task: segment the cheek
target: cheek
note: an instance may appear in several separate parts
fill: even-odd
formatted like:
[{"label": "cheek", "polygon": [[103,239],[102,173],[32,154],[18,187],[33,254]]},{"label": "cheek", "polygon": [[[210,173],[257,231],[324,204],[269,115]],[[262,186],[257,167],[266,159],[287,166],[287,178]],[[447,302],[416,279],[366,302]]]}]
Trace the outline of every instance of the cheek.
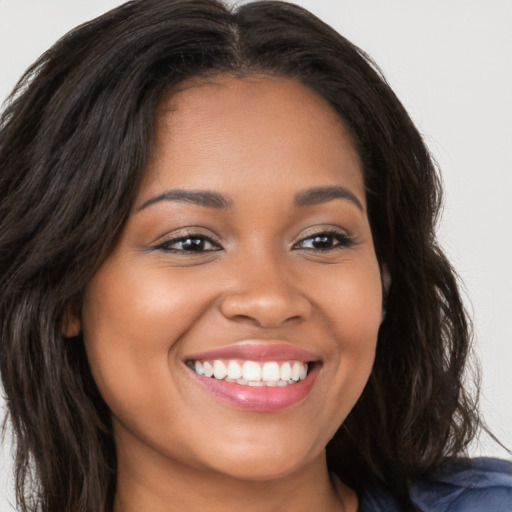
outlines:
[{"label": "cheek", "polygon": [[88,339],[103,339],[114,345],[117,339],[122,342],[118,349],[125,350],[142,351],[149,356],[161,350],[162,346],[168,347],[186,331],[190,324],[191,318],[197,317],[208,302],[207,292],[199,293],[194,281],[188,278],[180,277],[179,273],[174,272],[170,280],[168,271],[165,267],[145,268],[141,265],[110,265],[106,262],[95,276],[87,288],[84,300],[83,315],[84,330]]},{"label": "cheek", "polygon": [[340,347],[356,351],[365,351],[365,348],[374,346],[382,318],[382,289],[379,265],[374,257],[367,259],[360,259],[341,265],[336,275],[326,276],[323,281],[317,280],[317,301],[332,329],[334,337],[338,340]]},{"label": "cheek", "polygon": [[91,371],[105,400],[113,411],[128,410],[132,413],[137,414],[137,404],[147,404],[148,397],[157,397],[159,389],[170,389],[169,359],[173,356],[180,339],[201,315],[209,298],[191,288],[190,280],[184,280],[174,273],[172,283],[167,282],[165,269],[145,269],[139,265],[135,273],[127,266],[110,264],[107,260],[90,282],[85,293],[82,314],[84,338]]},{"label": "cheek", "polygon": [[341,423],[359,398],[366,384],[372,369],[380,324],[382,317],[382,291],[379,267],[376,261],[371,261],[366,264],[356,262],[342,267],[335,282],[340,284],[333,286],[333,280],[324,280],[323,292],[319,296],[318,301],[322,301],[326,328],[330,333],[332,341],[330,355],[326,360],[326,369],[330,379],[325,385],[325,392],[334,395],[332,402],[340,405],[337,421]]},{"label": "cheek", "polygon": [[340,301],[343,305],[336,327],[342,350],[345,354],[359,361],[363,374],[368,376],[373,363],[378,333],[382,318],[382,291],[379,267],[376,263],[369,268],[365,266],[354,269],[350,277],[345,282],[344,288],[340,292]]}]

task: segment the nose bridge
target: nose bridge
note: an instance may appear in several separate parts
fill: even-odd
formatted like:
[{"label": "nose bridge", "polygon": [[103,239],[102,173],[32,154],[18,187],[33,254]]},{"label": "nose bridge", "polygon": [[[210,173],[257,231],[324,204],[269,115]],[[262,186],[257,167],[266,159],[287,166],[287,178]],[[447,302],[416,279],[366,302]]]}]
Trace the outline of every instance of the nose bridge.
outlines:
[{"label": "nose bridge", "polygon": [[223,298],[221,306],[222,313],[231,320],[244,321],[252,323],[262,327],[272,328],[293,322],[299,322],[309,317],[311,306],[309,301],[299,289],[290,272],[289,262],[276,251],[268,250],[259,250],[248,255],[241,254],[232,262],[231,269],[232,285]]}]

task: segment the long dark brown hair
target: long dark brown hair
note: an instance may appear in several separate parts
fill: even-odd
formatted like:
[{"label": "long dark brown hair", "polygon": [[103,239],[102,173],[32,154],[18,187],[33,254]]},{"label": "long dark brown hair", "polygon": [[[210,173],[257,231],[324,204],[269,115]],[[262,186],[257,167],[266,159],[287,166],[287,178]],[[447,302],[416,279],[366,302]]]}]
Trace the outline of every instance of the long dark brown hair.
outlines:
[{"label": "long dark brown hair", "polygon": [[434,229],[440,202],[440,188],[434,164],[415,126],[373,62],[360,50],[306,10],[282,2],[255,2],[231,10],[217,0],[147,0],[130,2],[70,32],[45,53],[26,73],[12,94],[0,122],[0,370],[15,440],[17,497],[21,512],[95,512],[111,510],[115,489],[116,459],[109,414],[90,374],[81,337],[66,339],[63,335],[67,313],[79,310],[82,291],[111,249],[128,216],[151,144],[154,112],[162,96],[188,78],[223,73],[247,76],[257,72],[297,79],[323,97],[334,107],[350,130],[363,163],[370,224],[379,261],[392,278],[386,301],[386,316],[379,333],[375,365],[363,395],[327,447],[328,467],[358,491],[373,482],[384,486],[405,502],[410,480],[430,475],[451,457],[462,455],[478,424],[475,402],[463,387],[462,379],[470,342],[468,322],[459,294],[456,276],[436,242]]}]

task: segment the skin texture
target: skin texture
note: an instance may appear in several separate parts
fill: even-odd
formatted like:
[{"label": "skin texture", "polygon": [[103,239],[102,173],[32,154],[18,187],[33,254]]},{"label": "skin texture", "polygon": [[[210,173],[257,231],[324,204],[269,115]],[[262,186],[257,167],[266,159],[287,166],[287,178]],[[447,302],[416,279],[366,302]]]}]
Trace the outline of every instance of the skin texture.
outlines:
[{"label": "skin texture", "polygon": [[[222,76],[206,81],[188,83],[164,101],[157,112],[155,145],[132,212],[112,253],[101,266],[85,291],[81,316],[70,323],[69,335],[83,329],[91,371],[112,414],[119,468],[115,511],[246,511],[357,510],[356,494],[328,476],[324,447],[357,401],[371,372],[382,313],[381,277],[369,227],[360,161],[344,125],[325,100],[295,81],[265,76],[242,78]],[[250,411],[227,405],[204,390],[185,363],[189,355],[246,341],[295,346],[317,354],[319,371],[309,394],[298,403],[279,411]],[[222,194],[228,206],[219,208],[183,201],[151,200],[172,189],[199,190]],[[343,186],[358,200],[335,198],[299,208],[295,204],[295,196],[312,187]],[[199,251],[184,251],[183,238],[209,237]],[[327,249],[319,249],[314,235],[334,229],[342,236],[327,234]]]}]

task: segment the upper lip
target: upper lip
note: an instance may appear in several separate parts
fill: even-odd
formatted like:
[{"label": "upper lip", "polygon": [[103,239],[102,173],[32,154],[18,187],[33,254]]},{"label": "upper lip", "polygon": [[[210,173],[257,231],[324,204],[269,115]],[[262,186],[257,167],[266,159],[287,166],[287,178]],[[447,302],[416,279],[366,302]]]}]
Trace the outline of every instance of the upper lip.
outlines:
[{"label": "upper lip", "polygon": [[320,361],[320,357],[316,354],[312,352],[284,342],[278,341],[244,340],[244,341],[202,352],[189,355],[185,360],[203,360],[226,359],[237,359],[257,361],[283,361],[296,360],[304,362]]}]

